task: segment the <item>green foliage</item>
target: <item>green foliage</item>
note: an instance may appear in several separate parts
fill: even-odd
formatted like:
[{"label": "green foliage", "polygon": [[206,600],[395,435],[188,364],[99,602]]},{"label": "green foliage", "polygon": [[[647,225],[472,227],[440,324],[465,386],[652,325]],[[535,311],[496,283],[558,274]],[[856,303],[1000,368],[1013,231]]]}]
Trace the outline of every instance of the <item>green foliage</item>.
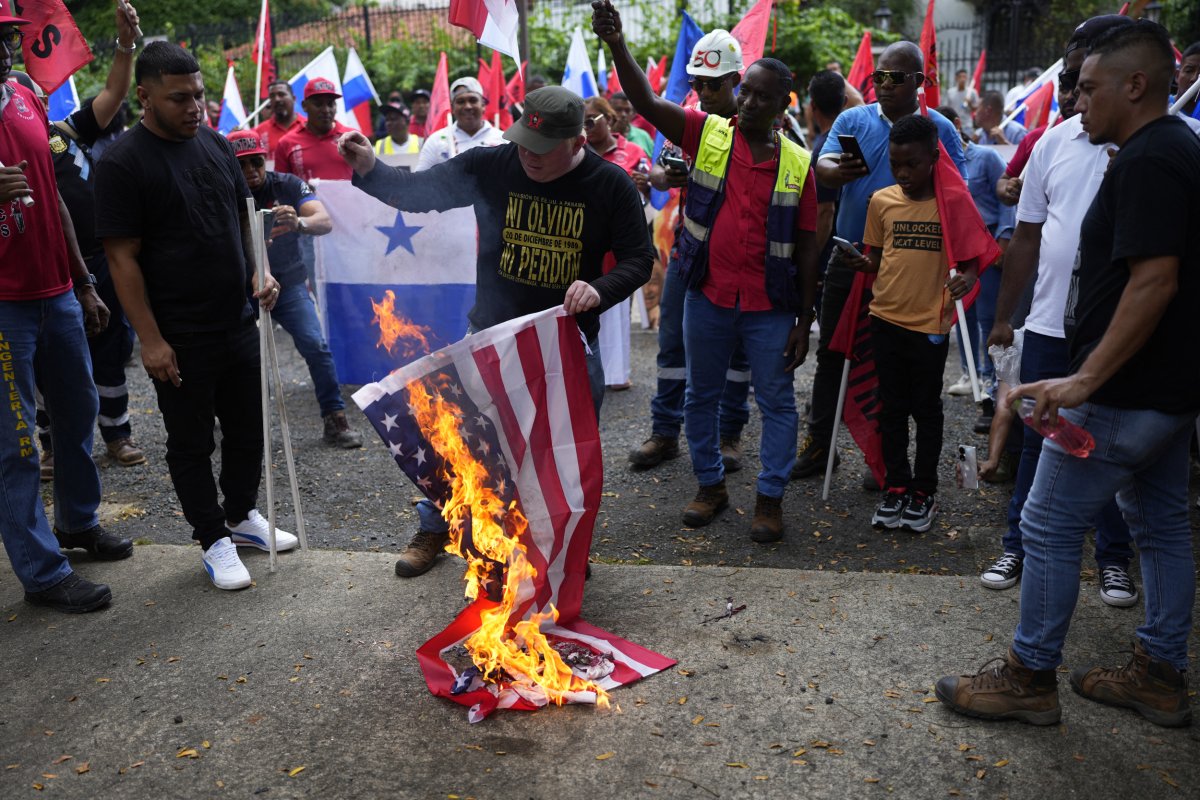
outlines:
[{"label": "green foliage", "polygon": [[1164,4],[1163,23],[1171,33],[1175,40],[1177,47],[1182,51],[1191,44],[1200,41],[1200,4],[1192,0],[1167,0]]},{"label": "green foliage", "polygon": [[[779,58],[789,65],[797,76],[798,85],[805,86],[809,78],[831,60],[839,60],[845,73],[849,71],[862,36],[864,26],[847,12],[831,4],[801,8],[785,6],[780,9],[776,39],[777,50],[773,55],[770,51],[770,34],[768,34],[767,53]],[[872,44],[886,44],[899,39],[897,35],[872,29]]]}]

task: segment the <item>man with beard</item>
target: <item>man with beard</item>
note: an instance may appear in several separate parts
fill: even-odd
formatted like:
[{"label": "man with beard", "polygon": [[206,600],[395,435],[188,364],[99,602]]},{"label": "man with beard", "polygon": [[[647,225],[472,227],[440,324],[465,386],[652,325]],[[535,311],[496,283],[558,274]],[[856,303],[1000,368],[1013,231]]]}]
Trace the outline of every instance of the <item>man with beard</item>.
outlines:
[{"label": "man with beard", "polygon": [[268,103],[271,115],[253,129],[265,143],[269,153],[273,153],[280,140],[286,135],[304,127],[304,123],[295,112],[295,99],[289,84],[284,81],[274,81],[268,85]]}]

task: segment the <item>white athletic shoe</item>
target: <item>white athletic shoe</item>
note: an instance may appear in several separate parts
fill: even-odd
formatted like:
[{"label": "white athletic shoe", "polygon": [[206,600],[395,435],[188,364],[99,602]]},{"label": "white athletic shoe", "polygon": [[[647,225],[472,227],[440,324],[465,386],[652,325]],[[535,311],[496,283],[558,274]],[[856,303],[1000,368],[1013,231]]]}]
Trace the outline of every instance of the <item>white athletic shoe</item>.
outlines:
[{"label": "white athletic shoe", "polygon": [[251,576],[238,557],[236,548],[228,537],[223,537],[202,553],[204,567],[214,585],[219,589],[234,590],[248,587],[251,583]]},{"label": "white athletic shoe", "polygon": [[[230,538],[235,545],[254,547],[264,551],[269,551],[269,538],[268,521],[255,509],[249,511],[247,519],[235,525],[226,524],[226,528],[230,533]],[[277,552],[287,551],[296,547],[299,539],[294,535],[277,527],[275,531]]]},{"label": "white athletic shoe", "polygon": [[950,385],[946,393],[951,396],[971,396],[973,392],[969,374],[963,374],[958,381]]}]

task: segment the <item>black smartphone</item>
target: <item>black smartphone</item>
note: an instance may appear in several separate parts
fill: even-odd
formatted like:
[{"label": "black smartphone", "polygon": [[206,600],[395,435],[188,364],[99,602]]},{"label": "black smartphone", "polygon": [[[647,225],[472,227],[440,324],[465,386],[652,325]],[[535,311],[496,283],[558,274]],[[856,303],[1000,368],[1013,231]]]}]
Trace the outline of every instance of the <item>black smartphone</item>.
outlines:
[{"label": "black smartphone", "polygon": [[686,161],[680,158],[669,156],[663,156],[661,160],[664,166],[671,169],[685,173],[688,172],[688,167]]},{"label": "black smartphone", "polygon": [[843,156],[849,156],[860,160],[869,172],[869,168],[860,145],[856,138],[851,135],[839,135],[838,140],[842,150]]}]

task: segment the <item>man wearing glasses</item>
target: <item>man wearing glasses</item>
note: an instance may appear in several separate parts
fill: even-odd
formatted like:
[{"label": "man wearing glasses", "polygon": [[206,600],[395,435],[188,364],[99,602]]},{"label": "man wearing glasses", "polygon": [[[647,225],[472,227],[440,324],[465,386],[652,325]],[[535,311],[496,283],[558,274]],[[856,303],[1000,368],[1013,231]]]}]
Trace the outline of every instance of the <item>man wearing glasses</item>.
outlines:
[{"label": "man wearing glasses", "polygon": [[[871,75],[878,102],[846,110],[837,117],[814,165],[818,182],[842,192],[833,233],[852,242],[862,241],[868,202],[873,191],[895,184],[889,159],[889,136],[893,122],[919,112],[918,90],[924,85],[923,56],[918,46],[910,42],[898,42],[888,46],[880,57],[879,68]],[[823,473],[830,446],[843,361],[842,356],[827,349],[854,278],[854,271],[842,265],[836,248],[825,273],[819,319],[820,328],[809,431],[792,474],[795,479]],[[960,137],[952,124],[931,108],[929,116],[937,126],[940,141],[965,177],[966,164]],[[839,136],[855,136],[867,162],[843,154]],[[875,489],[874,482],[867,471],[863,488]]]},{"label": "man wearing glasses", "polygon": [[[97,294],[77,244],[70,215],[57,190],[47,137],[48,122],[40,101],[29,89],[6,82],[23,37],[20,27],[29,21],[9,14],[9,0],[0,0],[0,262],[6,266],[0,273],[0,370],[9,397],[0,413],[4,435],[0,437],[0,489],[6,499],[0,506],[0,537],[28,602],[68,613],[90,612],[110,603],[110,587],[81,578],[60,551],[56,532],[66,534],[69,546],[85,547],[94,558],[117,559],[132,555],[132,542],[104,532],[95,516],[101,494],[99,476],[91,459],[92,433],[98,409],[85,332],[93,336],[107,325],[108,311]],[[54,415],[60,467],[56,480],[55,530],[46,518],[39,489],[39,461],[34,439],[34,374],[36,367],[48,407]]]},{"label": "man wearing glasses", "polygon": [[[686,380],[686,359],[683,335],[683,310],[686,286],[681,277],[677,248],[673,246],[670,262],[666,267],[660,305],[657,391],[651,402],[652,427],[651,436],[629,454],[629,462],[636,467],[649,468],[679,455],[678,438],[683,423]],[[743,62],[740,44],[728,31],[717,29],[706,34],[695,44],[687,69],[702,112],[731,119],[737,115],[737,104],[734,92],[740,81]],[[724,471],[733,473],[741,468],[740,436],[749,419],[748,403],[750,368],[743,346],[739,343],[734,348],[719,406],[719,432]],[[688,171],[667,165],[663,159],[675,159],[691,163],[677,143],[666,142],[659,159],[650,174],[650,184],[660,191],[680,189],[679,208],[685,208]],[[680,213],[676,218],[674,237],[678,241],[684,218]]]}]

